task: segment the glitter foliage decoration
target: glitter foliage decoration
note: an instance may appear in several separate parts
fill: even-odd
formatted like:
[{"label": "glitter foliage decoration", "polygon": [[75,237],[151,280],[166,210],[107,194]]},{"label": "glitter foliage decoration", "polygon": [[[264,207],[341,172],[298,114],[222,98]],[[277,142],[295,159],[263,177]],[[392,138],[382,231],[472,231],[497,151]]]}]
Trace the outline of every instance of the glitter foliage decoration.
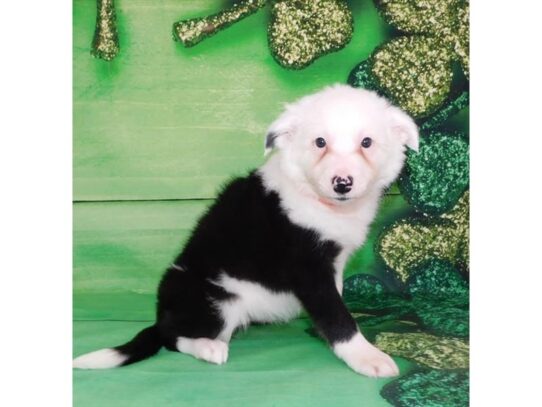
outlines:
[{"label": "glitter foliage decoration", "polygon": [[467,78],[469,62],[468,50],[469,46],[469,0],[377,0],[376,3],[383,18],[405,35],[392,39],[375,50],[368,60],[361,63],[354,68],[349,76],[348,82],[355,87],[366,87],[378,90],[391,100],[416,118],[423,118],[437,111],[450,97],[453,75],[453,63],[458,60]]},{"label": "glitter foliage decoration", "polygon": [[265,5],[266,0],[246,0],[234,4],[229,8],[213,15],[201,18],[196,18],[178,21],[173,26],[173,30],[174,38],[185,46],[190,47],[213,35],[248,16],[253,14]]},{"label": "glitter foliage decoration", "polygon": [[428,407],[468,407],[469,403],[469,374],[467,369],[447,370],[428,370],[423,370],[413,371],[385,385],[381,391],[381,395],[393,405],[397,407],[417,407],[421,406]]},{"label": "glitter foliage decoration", "polygon": [[414,299],[415,312],[420,321],[420,323],[428,331],[438,335],[465,337],[469,337],[469,313],[468,304],[464,298],[450,299],[443,299],[439,301],[427,301],[427,298],[418,298]]},{"label": "glitter foliage decoration", "polygon": [[451,209],[468,187],[469,181],[469,148],[466,135],[458,132],[453,133],[431,130],[423,133],[420,139],[420,146],[418,152],[408,151],[405,166],[399,180],[399,187],[403,195],[416,210],[425,214],[438,215]]},{"label": "glitter foliage decoration", "polygon": [[94,57],[109,61],[115,58],[119,52],[119,42],[117,29],[116,14],[114,0],[97,0],[97,11],[96,26],[91,49],[91,53]]},{"label": "glitter foliage decoration", "polygon": [[278,63],[286,68],[297,69],[302,69],[324,54],[341,49],[351,40],[353,29],[353,19],[350,11],[345,1],[339,0],[323,0],[301,1],[282,0],[273,2],[271,9],[272,16],[268,31],[269,44],[272,54]]},{"label": "glitter foliage decoration", "polygon": [[345,280],[343,290],[343,298],[348,308],[353,314],[354,318],[364,327],[369,327],[381,324],[387,321],[395,321],[409,316],[414,317],[415,315],[409,298],[402,294],[391,292],[377,277],[365,274],[357,274]]},{"label": "glitter foliage decoration", "polygon": [[422,120],[418,120],[420,130],[423,131],[436,128],[442,124],[448,119],[458,113],[463,109],[469,106],[469,91],[466,89],[458,93],[450,96],[437,112]]},{"label": "glitter foliage decoration", "polygon": [[437,259],[430,259],[410,270],[410,275],[406,283],[406,289],[413,298],[442,300],[453,299],[459,299],[464,302],[468,302],[468,287],[466,282],[449,261]]},{"label": "glitter foliage decoration", "polygon": [[469,334],[469,290],[466,282],[449,261],[432,258],[409,270],[410,275],[405,286],[412,297],[412,306],[421,325],[431,332],[441,335],[448,335],[466,338]]},{"label": "glitter foliage decoration", "polygon": [[389,322],[401,325],[401,333],[409,328],[417,330],[421,328],[434,334],[464,338],[469,336],[468,311],[469,297],[467,283],[451,263],[446,261],[432,258],[409,271],[411,276],[406,283],[406,287],[399,293],[390,291],[377,277],[365,274],[357,274],[345,280],[344,285],[343,296],[345,303],[357,322],[364,328],[369,328]]},{"label": "glitter foliage decoration", "polygon": [[441,335],[448,335],[466,338],[469,334],[469,306],[469,291],[467,283],[450,262],[445,260],[432,258],[409,270],[409,277],[406,283],[406,289],[411,295],[416,315],[422,325],[429,331]]},{"label": "glitter foliage decoration", "polygon": [[376,336],[375,345],[381,350],[394,356],[402,357],[413,361],[421,365],[435,369],[445,369],[468,368],[469,362],[469,344],[463,339],[456,338],[435,336],[424,332],[411,332],[403,333],[383,332]]},{"label": "glitter foliage decoration", "polygon": [[389,269],[393,271],[400,281],[406,282],[412,269],[429,259],[434,258],[447,260],[462,270],[466,270],[468,266],[469,216],[469,194],[467,190],[451,210],[437,217],[414,216],[405,218],[398,221],[384,231],[377,244],[377,251]]},{"label": "glitter foliage decoration", "polygon": [[[353,31],[353,20],[351,12],[344,0],[270,0],[271,18],[268,29],[268,40],[271,53],[275,59],[281,66],[291,69],[300,69],[304,68],[323,55],[343,48],[351,39]],[[174,38],[185,46],[190,47],[226,28],[236,22],[256,12],[266,4],[266,0],[246,0],[237,2],[231,7],[216,14],[207,17],[182,20],[175,23],[173,29]]]}]

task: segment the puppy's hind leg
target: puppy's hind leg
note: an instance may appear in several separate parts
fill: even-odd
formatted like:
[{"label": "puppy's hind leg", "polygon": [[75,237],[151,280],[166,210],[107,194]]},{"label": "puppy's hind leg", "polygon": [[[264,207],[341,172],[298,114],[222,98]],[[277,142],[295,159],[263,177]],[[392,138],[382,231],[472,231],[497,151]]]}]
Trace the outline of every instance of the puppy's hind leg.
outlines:
[{"label": "puppy's hind leg", "polygon": [[221,329],[215,339],[211,339],[204,337],[196,338],[178,337],[176,343],[176,347],[179,352],[190,354],[195,357],[212,363],[221,364],[226,362],[228,358],[228,344],[234,331],[239,327],[246,326],[249,324],[249,319],[243,305],[239,300],[235,301],[229,301],[220,303],[220,305],[215,304],[215,307],[220,307],[219,316],[221,323]]},{"label": "puppy's hind leg", "polygon": [[228,343],[218,336],[224,328],[225,322],[216,307],[215,301],[228,298],[228,294],[215,285],[205,280],[201,280],[197,275],[183,272],[182,270],[170,270],[163,279],[159,294],[159,324],[165,347],[170,350],[188,354],[198,359],[217,364],[224,364],[228,358]]},{"label": "puppy's hind leg", "polygon": [[176,343],[177,350],[182,353],[189,354],[198,359],[204,360],[208,362],[221,365],[226,362],[228,358],[228,344],[218,339],[202,338],[196,338],[178,337]]}]

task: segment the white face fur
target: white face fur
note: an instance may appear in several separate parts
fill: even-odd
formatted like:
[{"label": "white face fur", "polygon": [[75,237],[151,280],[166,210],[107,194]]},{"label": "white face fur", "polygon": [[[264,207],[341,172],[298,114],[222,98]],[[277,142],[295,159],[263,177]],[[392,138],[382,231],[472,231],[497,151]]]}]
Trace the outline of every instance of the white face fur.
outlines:
[{"label": "white face fur", "polygon": [[391,184],[398,175],[404,163],[406,147],[418,150],[418,129],[412,118],[398,108],[393,106],[385,99],[372,92],[343,85],[335,85],[315,94],[304,97],[295,103],[287,106],[285,111],[270,127],[266,141],[266,152],[276,148],[279,152],[281,172],[293,182],[304,194],[315,196],[322,202],[334,205],[347,205],[358,200],[371,191],[380,191]]}]

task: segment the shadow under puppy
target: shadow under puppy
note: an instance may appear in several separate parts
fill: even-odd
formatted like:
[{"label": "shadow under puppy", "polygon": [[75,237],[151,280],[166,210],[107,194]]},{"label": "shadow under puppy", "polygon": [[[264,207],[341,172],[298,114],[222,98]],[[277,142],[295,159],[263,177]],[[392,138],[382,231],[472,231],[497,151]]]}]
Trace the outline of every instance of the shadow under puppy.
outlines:
[{"label": "shadow under puppy", "polygon": [[233,180],[201,219],[184,249],[165,273],[159,285],[156,322],[136,335],[129,343],[113,348],[103,349],[76,357],[73,367],[87,369],[108,368],[130,364],[152,356],[163,346],[218,365],[228,360],[228,344],[234,331],[253,322],[278,322],[292,319],[305,309],[336,355],[356,372],[375,377],[393,376],[400,372],[393,360],[366,340],[342,301],[343,268],[350,254],[363,243],[383,192],[397,177],[404,163],[406,146],[418,149],[418,128],[409,116],[375,93],[342,85],[337,85],[305,97],[290,105],[271,126],[265,141],[266,152],[271,153],[265,164],[246,177]]}]

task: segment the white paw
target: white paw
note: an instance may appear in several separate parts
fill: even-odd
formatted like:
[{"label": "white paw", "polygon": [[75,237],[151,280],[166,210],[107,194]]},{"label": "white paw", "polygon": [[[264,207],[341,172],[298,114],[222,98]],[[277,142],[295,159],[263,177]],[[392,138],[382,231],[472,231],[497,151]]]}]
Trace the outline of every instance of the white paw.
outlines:
[{"label": "white paw", "polygon": [[367,347],[362,356],[347,363],[353,370],[361,374],[371,377],[390,377],[399,375],[399,370],[396,364],[390,356],[371,345],[371,348]]},{"label": "white paw", "polygon": [[218,340],[213,340],[205,338],[196,339],[197,343],[197,349],[195,357],[213,363],[218,364],[222,364],[226,362],[228,357],[228,344],[222,341]]},{"label": "white paw", "polygon": [[386,354],[367,341],[359,332],[350,341],[337,344],[334,347],[335,353],[352,369],[358,373],[371,377],[390,377],[399,375],[399,370],[396,364],[391,357]]},{"label": "white paw", "polygon": [[198,359],[204,360],[211,363],[222,364],[226,362],[228,358],[228,344],[218,339],[200,338],[195,339],[191,338],[179,337],[177,340],[177,347],[180,352],[190,354]]}]

